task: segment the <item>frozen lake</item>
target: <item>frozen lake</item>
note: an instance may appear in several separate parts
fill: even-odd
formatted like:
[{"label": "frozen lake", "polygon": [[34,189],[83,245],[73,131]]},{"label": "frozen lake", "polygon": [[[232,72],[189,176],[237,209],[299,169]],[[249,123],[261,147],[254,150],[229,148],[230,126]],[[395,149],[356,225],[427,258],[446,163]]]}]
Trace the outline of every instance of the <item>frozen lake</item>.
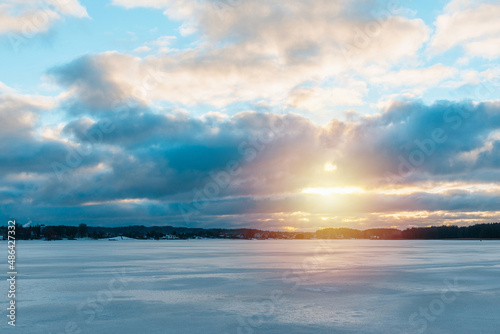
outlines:
[{"label": "frozen lake", "polygon": [[[396,241],[346,240],[249,240],[131,241],[27,241],[17,243],[17,324],[15,329],[8,325],[4,306],[0,333],[235,333],[499,333],[500,324],[500,241]],[[7,271],[7,242],[0,242],[5,258],[0,267],[4,276]],[[7,283],[3,279],[0,298],[1,305],[7,305]]]}]

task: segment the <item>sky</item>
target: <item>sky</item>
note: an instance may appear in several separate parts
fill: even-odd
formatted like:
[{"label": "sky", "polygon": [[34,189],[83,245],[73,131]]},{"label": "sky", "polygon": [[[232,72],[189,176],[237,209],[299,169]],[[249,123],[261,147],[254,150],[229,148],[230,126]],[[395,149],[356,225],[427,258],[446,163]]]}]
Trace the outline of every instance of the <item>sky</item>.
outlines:
[{"label": "sky", "polygon": [[85,223],[92,226],[161,225],[312,231],[327,227],[373,228],[384,227],[403,228],[434,225],[465,225],[500,221],[500,63],[500,1],[264,0],[5,0],[0,5],[0,219],[51,225]]}]

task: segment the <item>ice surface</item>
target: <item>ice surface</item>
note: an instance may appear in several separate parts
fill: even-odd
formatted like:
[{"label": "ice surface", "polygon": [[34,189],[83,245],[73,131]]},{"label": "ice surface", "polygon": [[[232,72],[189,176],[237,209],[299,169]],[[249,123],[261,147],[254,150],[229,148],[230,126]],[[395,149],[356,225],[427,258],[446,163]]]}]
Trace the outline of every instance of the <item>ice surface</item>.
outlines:
[{"label": "ice surface", "polygon": [[[17,243],[17,264],[19,275],[17,281],[17,325],[15,329],[8,327],[5,306],[0,327],[2,333],[247,333],[500,333],[500,241],[434,241],[310,240],[223,240],[155,241],[120,240],[78,241],[23,241]],[[7,306],[7,285],[4,279],[1,286],[0,303]],[[0,270],[7,272],[6,242],[0,242],[5,257]]]}]

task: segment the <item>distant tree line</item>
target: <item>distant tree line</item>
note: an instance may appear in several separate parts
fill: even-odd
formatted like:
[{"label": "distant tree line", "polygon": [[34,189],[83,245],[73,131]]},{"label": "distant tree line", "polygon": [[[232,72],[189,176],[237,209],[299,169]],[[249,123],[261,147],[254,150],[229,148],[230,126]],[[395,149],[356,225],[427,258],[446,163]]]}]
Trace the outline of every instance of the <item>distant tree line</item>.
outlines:
[{"label": "distant tree line", "polygon": [[459,226],[446,226],[418,228],[412,228],[402,231],[402,239],[468,239],[472,238],[477,239],[500,239],[500,223],[491,223],[489,224],[480,224],[469,226],[457,227]]},{"label": "distant tree line", "polygon": [[[448,226],[414,227],[404,230],[385,228],[361,230],[346,228],[327,228],[312,232],[289,232],[267,231],[255,229],[223,229],[219,228],[211,229],[164,226],[154,226],[148,227],[140,225],[119,227],[94,227],[83,224],[76,226],[66,226],[62,225],[56,226],[34,225],[25,227],[20,224],[16,226],[16,240],[33,240],[38,239],[55,240],[83,238],[100,239],[121,236],[136,239],[153,239],[157,240],[168,237],[182,240],[199,238],[222,239],[347,239],[383,239],[387,240],[418,239],[500,239],[500,223],[492,223],[488,224],[480,224],[469,226]],[[7,239],[7,226],[0,226],[0,236]]]}]

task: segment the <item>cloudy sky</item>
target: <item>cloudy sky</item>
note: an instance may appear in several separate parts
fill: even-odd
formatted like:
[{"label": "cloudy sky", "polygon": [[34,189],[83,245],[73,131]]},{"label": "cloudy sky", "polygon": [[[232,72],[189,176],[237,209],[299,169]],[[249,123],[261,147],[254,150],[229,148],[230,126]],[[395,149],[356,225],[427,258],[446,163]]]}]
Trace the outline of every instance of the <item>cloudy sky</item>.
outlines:
[{"label": "cloudy sky", "polygon": [[0,5],[0,218],[48,224],[126,225],[130,224],[211,227],[252,227],[264,229],[313,230],[323,227],[399,227],[451,224],[463,225],[500,220],[500,19],[500,1],[450,1],[224,0],[5,0]]}]

